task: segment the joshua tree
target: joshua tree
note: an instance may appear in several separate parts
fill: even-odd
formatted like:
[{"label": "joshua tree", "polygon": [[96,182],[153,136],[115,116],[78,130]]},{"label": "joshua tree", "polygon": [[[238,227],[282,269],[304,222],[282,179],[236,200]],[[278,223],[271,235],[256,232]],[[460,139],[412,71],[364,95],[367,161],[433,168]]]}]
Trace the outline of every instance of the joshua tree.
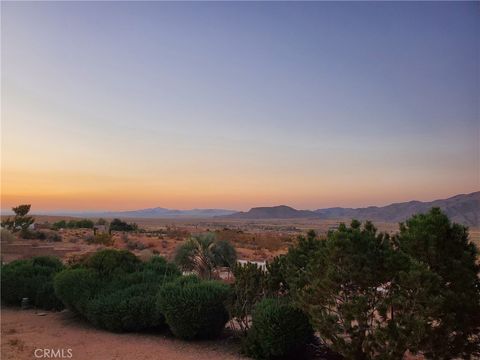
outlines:
[{"label": "joshua tree", "polygon": [[29,226],[35,222],[34,218],[26,215],[30,212],[31,204],[26,204],[11,208],[15,215],[13,219],[9,217],[1,222],[1,226],[12,232],[21,231],[27,231]]}]

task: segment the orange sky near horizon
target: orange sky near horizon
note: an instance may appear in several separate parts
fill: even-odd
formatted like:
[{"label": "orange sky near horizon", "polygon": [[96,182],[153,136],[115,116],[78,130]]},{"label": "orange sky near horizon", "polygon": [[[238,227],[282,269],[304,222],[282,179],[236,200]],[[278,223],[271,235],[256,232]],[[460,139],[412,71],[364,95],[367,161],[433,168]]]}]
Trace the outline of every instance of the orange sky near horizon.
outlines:
[{"label": "orange sky near horizon", "polygon": [[429,201],[480,190],[480,128],[478,98],[480,87],[479,2],[340,3],[322,2],[17,2],[1,2],[1,210],[23,203],[32,203],[32,211],[130,210],[157,206],[176,209],[209,208],[244,210],[258,206],[288,205],[300,209],[381,205],[412,200]]},{"label": "orange sky near horizon", "polygon": [[283,204],[300,209],[313,209],[338,206],[348,207],[379,206],[395,202],[415,200],[428,201],[452,196],[457,194],[478,191],[478,188],[454,189],[436,187],[411,189],[392,194],[391,187],[400,189],[401,181],[394,184],[390,181],[383,183],[369,183],[369,176],[356,178],[354,184],[347,178],[326,178],[323,183],[319,183],[317,178],[309,182],[300,175],[275,181],[264,179],[264,181],[221,178],[213,179],[206,177],[184,178],[168,181],[164,178],[156,182],[154,177],[150,178],[92,175],[69,175],[44,172],[38,173],[25,171],[18,173],[7,173],[2,179],[1,209],[5,210],[22,203],[32,204],[32,211],[76,210],[129,210],[154,207],[162,207],[176,209],[205,208],[221,208],[239,210],[245,210],[257,206],[271,206]]}]

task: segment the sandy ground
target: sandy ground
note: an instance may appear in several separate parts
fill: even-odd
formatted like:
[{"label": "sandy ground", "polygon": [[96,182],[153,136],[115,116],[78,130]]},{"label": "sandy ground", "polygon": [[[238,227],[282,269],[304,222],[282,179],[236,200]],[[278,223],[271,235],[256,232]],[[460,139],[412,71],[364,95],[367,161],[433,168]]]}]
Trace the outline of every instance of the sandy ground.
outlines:
[{"label": "sandy ground", "polygon": [[[74,317],[68,311],[60,312],[40,312],[47,315],[40,316],[33,310],[21,310],[9,308],[1,308],[1,360],[30,360],[35,359],[35,349],[64,349],[64,358],[69,358],[75,360],[171,360],[215,360],[246,359],[238,354],[238,344],[228,337],[215,341],[186,342],[160,334],[116,334],[96,329],[84,322]],[[71,349],[72,356],[68,357],[67,349]],[[42,355],[41,351],[37,350],[37,355]]]}]

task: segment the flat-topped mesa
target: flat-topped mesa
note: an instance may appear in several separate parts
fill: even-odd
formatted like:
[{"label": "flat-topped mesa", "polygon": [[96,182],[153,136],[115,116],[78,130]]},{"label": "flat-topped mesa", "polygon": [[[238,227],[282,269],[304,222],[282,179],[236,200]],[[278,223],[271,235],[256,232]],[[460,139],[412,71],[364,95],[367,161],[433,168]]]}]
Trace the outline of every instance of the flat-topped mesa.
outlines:
[{"label": "flat-topped mesa", "polygon": [[298,210],[288,206],[284,205],[279,206],[265,207],[255,207],[246,212],[239,212],[229,215],[223,217],[227,218],[250,219],[281,219],[304,218],[319,218],[320,216],[313,211],[307,210]]}]

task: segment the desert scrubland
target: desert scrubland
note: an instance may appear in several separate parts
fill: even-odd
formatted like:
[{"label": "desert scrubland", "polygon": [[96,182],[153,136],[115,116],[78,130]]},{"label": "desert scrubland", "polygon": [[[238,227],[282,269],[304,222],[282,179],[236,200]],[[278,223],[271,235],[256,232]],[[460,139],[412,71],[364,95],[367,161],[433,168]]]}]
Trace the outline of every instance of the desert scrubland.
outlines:
[{"label": "desert scrubland", "polygon": [[[230,219],[226,218],[184,219],[86,219],[56,216],[28,216],[27,211],[15,217],[15,224],[30,224],[27,228],[17,229],[4,217],[2,224],[13,231],[2,230],[2,359],[30,359],[41,351],[65,351],[60,356],[77,359],[207,359],[276,358],[276,353],[308,359],[371,359],[390,353],[393,358],[420,359],[438,356],[428,342],[428,330],[421,330],[437,315],[438,296],[476,296],[469,283],[461,283],[464,275],[454,275],[447,285],[441,285],[440,280],[450,276],[450,268],[463,256],[467,279],[473,280],[471,263],[479,261],[477,251],[467,243],[479,244],[480,229],[452,224],[439,208],[412,218],[403,227],[394,223],[380,222],[375,224],[344,219]],[[476,353],[468,347],[479,341],[473,318],[464,325],[469,339],[457,350],[450,350],[449,345],[439,350],[442,354]],[[441,306],[458,318],[473,316],[475,301],[473,297],[469,306],[457,314],[448,301]],[[379,343],[356,330],[365,315],[369,320],[363,326],[380,339],[390,338]],[[325,316],[336,317],[337,327],[326,330]],[[386,324],[393,324],[400,333],[383,334]],[[449,289],[452,280],[461,292],[452,294]],[[433,341],[444,341],[444,335],[432,333]],[[19,308],[26,294],[31,294],[24,309]],[[435,238],[431,250],[421,244]],[[457,329],[458,320],[448,325],[448,329]],[[353,344],[360,339],[361,355]],[[361,306],[358,300],[365,297],[369,301]],[[419,324],[403,323],[403,317]],[[338,336],[347,339],[346,343],[338,340]],[[323,310],[315,310],[318,302]],[[445,263],[438,256],[445,256]]]},{"label": "desert scrubland", "polygon": [[[329,230],[337,228],[340,222],[350,220],[286,219],[256,220],[218,219],[130,219],[121,220],[137,223],[141,231],[133,232],[113,232],[114,247],[120,249],[129,249],[129,242],[135,254],[147,256],[152,253],[158,254],[172,260],[175,249],[191,235],[209,231],[213,232],[220,238],[232,242],[238,253],[238,258],[253,261],[270,261],[276,256],[286,252],[289,246],[293,244],[297,236],[305,233],[309,230],[314,230],[321,236],[326,234]],[[92,229],[64,229],[58,230],[42,229],[43,232],[60,234],[61,240],[55,242],[47,240],[29,239],[17,239],[3,243],[2,254],[4,262],[38,255],[56,255],[68,260],[69,258],[95,251],[103,246],[87,244],[86,239],[94,234]],[[36,215],[35,219],[38,224],[52,224],[61,220],[79,219],[73,217]],[[392,223],[375,223],[379,230],[394,234],[398,229],[398,224]],[[472,230],[472,239],[478,241],[479,230]]]}]

